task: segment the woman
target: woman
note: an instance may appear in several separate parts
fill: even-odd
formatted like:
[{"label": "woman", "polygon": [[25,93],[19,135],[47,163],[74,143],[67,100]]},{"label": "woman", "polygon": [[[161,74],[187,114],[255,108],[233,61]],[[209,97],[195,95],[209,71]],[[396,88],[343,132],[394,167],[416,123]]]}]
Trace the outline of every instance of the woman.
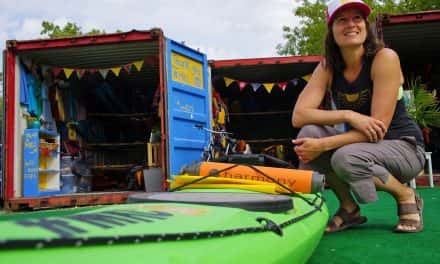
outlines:
[{"label": "woman", "polygon": [[[292,115],[292,123],[294,127],[302,127],[294,144],[302,168],[310,167],[326,175],[327,182],[338,198],[340,207],[327,226],[326,232],[330,233],[343,230],[366,222],[367,218],[361,215],[358,203],[369,203],[377,200],[376,189],[388,192],[395,198],[399,211],[399,221],[393,230],[397,232],[420,232],[423,228],[422,212],[423,201],[414,190],[404,185],[423,170],[424,162],[424,152],[423,139],[420,129],[407,115],[403,101],[398,98],[403,79],[398,56],[393,50],[383,47],[374,36],[367,19],[372,9],[360,0],[332,0],[328,2],[327,15],[328,32],[325,43],[325,58],[317,67],[307,85],[299,97]],[[328,91],[337,110],[324,110],[319,107]],[[343,124],[344,130],[333,128],[338,124]]]}]

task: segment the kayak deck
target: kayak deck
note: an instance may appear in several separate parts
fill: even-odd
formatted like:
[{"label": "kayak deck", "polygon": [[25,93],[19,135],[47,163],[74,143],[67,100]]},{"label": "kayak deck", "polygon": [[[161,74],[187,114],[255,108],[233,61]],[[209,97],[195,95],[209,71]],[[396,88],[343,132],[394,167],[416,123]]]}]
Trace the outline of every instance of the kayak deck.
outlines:
[{"label": "kayak deck", "polygon": [[[227,261],[248,260],[251,256],[256,258],[258,263],[277,263],[276,259],[285,257],[292,263],[292,259],[307,259],[321,238],[328,216],[328,211],[320,196],[306,195],[307,200],[289,197],[294,204],[294,208],[277,213],[261,211],[252,211],[221,206],[166,202],[146,202],[129,204],[69,209],[53,211],[0,216],[0,252],[2,259],[12,261],[35,259],[34,263],[54,262],[58,259],[67,263],[71,260],[98,263],[115,263],[119,261],[142,262],[136,256],[140,256],[163,263],[175,263],[181,256],[190,255],[196,263],[209,259],[210,263],[223,263]],[[218,252],[219,248],[233,247],[242,253],[228,252],[224,254]],[[240,195],[240,193],[228,193],[229,196]],[[262,252],[270,254],[262,256]],[[123,261],[119,255],[125,256]],[[190,259],[184,263],[191,263]]]}]

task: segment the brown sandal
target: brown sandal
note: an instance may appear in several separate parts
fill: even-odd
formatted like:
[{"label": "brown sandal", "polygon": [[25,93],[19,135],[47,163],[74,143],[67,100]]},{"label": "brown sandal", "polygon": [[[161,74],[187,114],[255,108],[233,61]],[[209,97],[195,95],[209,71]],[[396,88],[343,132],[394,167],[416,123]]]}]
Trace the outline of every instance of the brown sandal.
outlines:
[{"label": "brown sandal", "polygon": [[[423,200],[416,191],[414,191],[415,199],[415,203],[405,204],[398,204],[398,215],[400,216],[410,214],[418,214],[421,220],[409,219],[399,219],[398,223],[394,228],[393,232],[398,233],[415,233],[420,232],[424,229],[423,220],[423,210],[424,202]],[[408,230],[398,228],[399,225],[410,226],[408,227],[413,227],[416,229]]]},{"label": "brown sandal", "polygon": [[[357,205],[357,207],[353,212],[349,213],[346,209],[342,208],[340,208],[329,222],[327,226],[330,229],[325,231],[326,234],[337,232],[365,223],[368,219],[364,216],[357,216],[357,215],[360,211],[360,209]],[[335,223],[334,218],[336,215],[342,219],[342,223],[338,225]]]}]

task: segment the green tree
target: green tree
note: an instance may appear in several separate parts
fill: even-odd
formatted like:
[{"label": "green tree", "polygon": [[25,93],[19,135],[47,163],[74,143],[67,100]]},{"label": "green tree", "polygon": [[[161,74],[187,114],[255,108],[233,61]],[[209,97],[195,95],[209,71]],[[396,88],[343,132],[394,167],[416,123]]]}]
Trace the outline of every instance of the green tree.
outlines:
[{"label": "green tree", "polygon": [[104,30],[94,29],[84,34],[81,30],[81,27],[76,24],[77,23],[68,22],[65,26],[61,28],[59,25],[55,25],[55,24],[47,21],[43,21],[42,24],[42,30],[40,33],[41,35],[45,35],[47,34],[50,38],[65,37],[73,36],[88,35],[103,34],[107,33]]},{"label": "green tree", "polygon": [[[300,18],[299,25],[295,26],[283,26],[283,33],[284,43],[277,44],[276,48],[279,55],[300,55],[323,54],[324,48],[324,40],[326,32],[326,21],[325,16],[326,4],[327,0],[295,0],[301,5],[293,11],[294,15]],[[366,3],[369,4],[373,11],[370,17],[370,21],[374,21],[379,13],[400,13],[422,11],[440,9],[440,2],[437,0],[402,0],[398,1],[392,0],[365,0]]]}]

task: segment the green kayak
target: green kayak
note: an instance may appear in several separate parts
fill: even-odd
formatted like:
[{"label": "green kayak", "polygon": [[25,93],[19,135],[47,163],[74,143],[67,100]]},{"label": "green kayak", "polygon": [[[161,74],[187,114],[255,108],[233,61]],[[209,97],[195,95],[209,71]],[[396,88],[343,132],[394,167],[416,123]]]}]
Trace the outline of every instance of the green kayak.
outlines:
[{"label": "green kayak", "polygon": [[305,263],[311,255],[322,237],[328,217],[328,211],[321,196],[311,194],[299,196],[272,195],[246,191],[220,190],[215,189],[167,193],[143,193],[132,196],[127,204],[75,208],[33,212],[6,214],[0,216],[0,258],[2,263],[30,263],[34,264],[61,263],[91,263],[95,264],[126,263],[289,263]]}]

